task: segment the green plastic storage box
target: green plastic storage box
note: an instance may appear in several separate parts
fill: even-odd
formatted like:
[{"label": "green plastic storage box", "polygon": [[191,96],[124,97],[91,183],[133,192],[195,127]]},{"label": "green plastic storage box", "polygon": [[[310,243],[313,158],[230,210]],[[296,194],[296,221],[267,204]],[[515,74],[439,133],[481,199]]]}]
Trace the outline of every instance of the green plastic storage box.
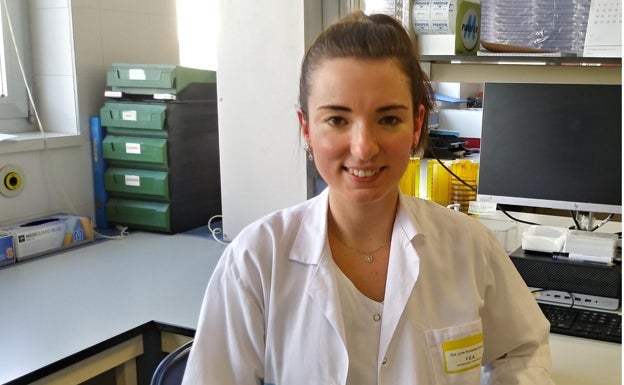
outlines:
[{"label": "green plastic storage box", "polygon": [[145,199],[160,200],[165,201],[169,199],[169,176],[167,171],[125,168],[113,167],[109,167],[106,171],[104,177],[105,188],[111,195],[115,195]]},{"label": "green plastic storage box", "polygon": [[102,148],[103,156],[109,164],[116,165],[152,167],[161,168],[168,166],[167,145],[167,139],[161,138],[118,136],[107,135],[102,142]]},{"label": "green plastic storage box", "polygon": [[162,94],[176,94],[182,90],[190,83],[216,83],[216,72],[214,71],[167,64],[140,64],[114,63],[107,72],[107,85],[114,91],[119,91],[130,94],[141,94],[145,95]]},{"label": "green plastic storage box", "polygon": [[170,207],[169,203],[142,201],[129,199],[115,198],[110,198],[106,205],[106,209],[107,221],[111,223],[126,226],[131,228],[138,227],[145,229],[166,232],[170,232]]},{"label": "green plastic storage box", "polygon": [[163,130],[165,127],[165,123],[167,106],[162,103],[134,103],[112,102],[106,102],[104,106],[100,109],[101,124],[107,127],[128,128],[132,129],[153,130]]}]

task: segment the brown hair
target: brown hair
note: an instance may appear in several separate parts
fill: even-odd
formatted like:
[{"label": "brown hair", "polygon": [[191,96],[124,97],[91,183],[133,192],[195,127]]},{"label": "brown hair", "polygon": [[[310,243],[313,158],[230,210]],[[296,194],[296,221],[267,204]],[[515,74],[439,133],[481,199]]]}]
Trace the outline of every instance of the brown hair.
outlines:
[{"label": "brown hair", "polygon": [[320,34],[308,49],[303,59],[301,70],[299,90],[299,104],[304,118],[308,119],[308,99],[312,73],[323,59],[351,57],[366,59],[395,59],[404,73],[410,80],[413,108],[416,115],[419,105],[425,106],[425,114],[418,147],[424,149],[428,135],[428,120],[429,112],[433,109],[432,90],[429,80],[420,65],[418,50],[415,40],[402,25],[399,21],[388,15],[380,14],[365,15],[362,11],[355,11],[330,26]]}]

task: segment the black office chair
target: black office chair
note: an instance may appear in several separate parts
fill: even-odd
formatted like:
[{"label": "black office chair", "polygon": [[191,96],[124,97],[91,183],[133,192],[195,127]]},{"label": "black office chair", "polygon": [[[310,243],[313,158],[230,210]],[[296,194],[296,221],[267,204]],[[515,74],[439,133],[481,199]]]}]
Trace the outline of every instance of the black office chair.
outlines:
[{"label": "black office chair", "polygon": [[182,379],[193,340],[191,340],[168,354],[159,364],[155,370],[151,380],[151,385],[181,385]]}]

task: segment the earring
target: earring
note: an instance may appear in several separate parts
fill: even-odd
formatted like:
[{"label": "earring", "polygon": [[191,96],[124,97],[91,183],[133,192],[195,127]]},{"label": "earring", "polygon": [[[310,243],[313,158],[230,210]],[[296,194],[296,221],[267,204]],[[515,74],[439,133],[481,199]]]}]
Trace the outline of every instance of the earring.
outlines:
[{"label": "earring", "polygon": [[304,147],[304,149],[308,154],[307,158],[308,158],[309,161],[313,161],[314,159],[313,153],[311,148],[309,144],[307,142]]},{"label": "earring", "polygon": [[412,158],[417,157],[421,157],[422,155],[422,149],[421,149],[417,146],[415,145],[411,148],[410,155]]}]

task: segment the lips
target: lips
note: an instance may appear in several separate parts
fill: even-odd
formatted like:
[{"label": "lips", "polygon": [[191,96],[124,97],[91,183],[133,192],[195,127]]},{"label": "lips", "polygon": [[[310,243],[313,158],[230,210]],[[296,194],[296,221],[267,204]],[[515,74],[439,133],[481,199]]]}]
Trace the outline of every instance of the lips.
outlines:
[{"label": "lips", "polygon": [[370,177],[371,177],[379,173],[380,169],[365,169],[347,168],[348,172],[352,175],[363,178]]}]

